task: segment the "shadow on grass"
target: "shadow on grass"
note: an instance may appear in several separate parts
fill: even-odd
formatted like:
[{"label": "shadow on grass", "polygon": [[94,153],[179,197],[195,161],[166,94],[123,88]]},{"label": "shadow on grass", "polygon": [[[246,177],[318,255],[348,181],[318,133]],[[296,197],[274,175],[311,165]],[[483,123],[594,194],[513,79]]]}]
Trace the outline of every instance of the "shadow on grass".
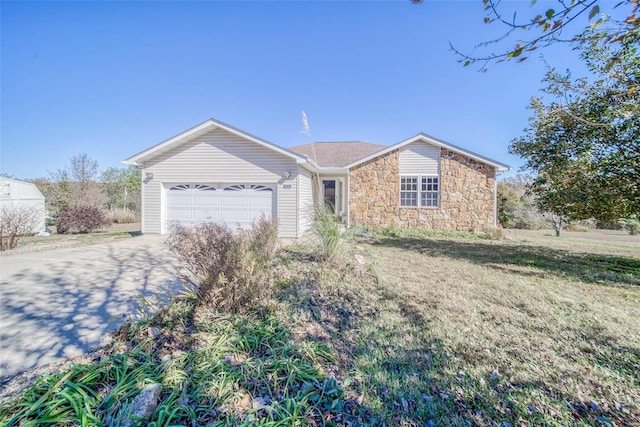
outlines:
[{"label": "shadow on grass", "polygon": [[[547,274],[578,279],[587,283],[607,284],[640,285],[640,259],[616,256],[574,253],[568,251],[539,246],[518,245],[479,241],[442,240],[415,238],[380,238],[372,244],[388,247],[395,247],[433,257],[446,257],[454,259],[463,259],[474,263],[509,272],[525,275],[543,277]],[[531,268],[539,270],[522,270]]]},{"label": "shadow on grass", "polygon": [[[489,356],[473,347],[456,347],[438,338],[423,306],[394,283],[388,283],[372,278],[354,286],[341,278],[335,269],[329,273],[317,272],[316,281],[309,278],[289,287],[284,294],[298,302],[297,309],[307,313],[306,332],[299,338],[331,343],[339,356],[337,374],[342,380],[351,379],[351,385],[345,388],[347,395],[360,395],[367,408],[358,414],[357,425],[405,425],[410,426],[463,425],[607,425],[608,420],[626,425],[638,415],[638,407],[626,413],[613,406],[612,401],[625,401],[625,397],[614,391],[584,395],[561,385],[562,381],[551,378],[535,378],[529,381],[521,381],[508,373],[524,363],[516,353],[508,359],[486,361]],[[606,336],[603,330],[592,329],[575,343],[585,359],[633,382],[637,382],[640,355],[637,350],[619,346],[615,337]],[[333,274],[333,280],[339,286],[327,286],[322,283],[324,274]],[[462,246],[466,251],[490,249],[481,244]],[[585,382],[580,376],[581,367],[571,374],[576,383]],[[478,261],[493,262],[501,257],[499,253],[495,258],[475,256]],[[414,250],[423,251],[422,242],[409,242]],[[565,374],[559,366],[555,372],[560,378]],[[493,363],[496,374],[487,370]],[[458,247],[447,253],[463,250]],[[457,242],[440,242],[444,245]]]}]

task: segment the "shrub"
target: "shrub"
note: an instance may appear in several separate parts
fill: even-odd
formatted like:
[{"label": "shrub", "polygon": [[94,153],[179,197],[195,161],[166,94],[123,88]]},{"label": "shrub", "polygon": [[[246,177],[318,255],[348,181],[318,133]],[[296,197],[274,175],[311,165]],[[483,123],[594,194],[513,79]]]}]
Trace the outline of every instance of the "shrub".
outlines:
[{"label": "shrub", "polygon": [[619,219],[618,222],[624,229],[628,231],[630,235],[634,235],[640,232],[640,219],[637,218],[639,217],[630,217],[632,218]]},{"label": "shrub", "polygon": [[591,229],[586,226],[578,224],[570,224],[565,227],[566,232],[567,231],[574,232],[587,232]]},{"label": "shrub", "polygon": [[324,205],[319,205],[314,208],[311,229],[314,235],[319,239],[318,254],[321,259],[328,260],[335,259],[342,249],[342,244],[340,228],[336,217],[332,209]]},{"label": "shrub", "polygon": [[105,226],[109,225],[109,221],[102,210],[96,207],[90,206],[78,206],[69,209],[61,214],[56,221],[57,232],[63,234],[88,233]]},{"label": "shrub", "polygon": [[25,235],[32,234],[35,224],[38,211],[34,208],[30,207],[14,205],[3,206],[0,210],[0,252],[9,249],[14,249],[17,245],[20,238]]},{"label": "shrub", "polygon": [[139,219],[136,214],[132,211],[128,209],[119,208],[115,208],[108,211],[107,217],[111,223],[120,224],[136,223]]},{"label": "shrub", "polygon": [[175,223],[172,227],[167,243],[172,252],[181,258],[185,271],[179,278],[192,285],[200,300],[225,312],[238,312],[243,311],[265,295],[270,289],[268,269],[274,258],[278,243],[276,222],[264,218],[255,222],[251,229],[233,232],[226,226],[214,223],[203,223],[190,228]]}]

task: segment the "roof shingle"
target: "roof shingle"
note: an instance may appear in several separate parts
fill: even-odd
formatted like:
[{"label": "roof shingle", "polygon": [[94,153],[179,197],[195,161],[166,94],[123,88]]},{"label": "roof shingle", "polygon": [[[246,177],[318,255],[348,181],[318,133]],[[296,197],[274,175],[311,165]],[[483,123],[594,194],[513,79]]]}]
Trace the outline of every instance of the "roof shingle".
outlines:
[{"label": "roof shingle", "polygon": [[289,147],[289,150],[307,157],[314,162],[320,167],[342,167],[373,154],[387,147],[383,145],[369,143],[357,141],[352,141],[348,142],[314,142],[293,147]]}]

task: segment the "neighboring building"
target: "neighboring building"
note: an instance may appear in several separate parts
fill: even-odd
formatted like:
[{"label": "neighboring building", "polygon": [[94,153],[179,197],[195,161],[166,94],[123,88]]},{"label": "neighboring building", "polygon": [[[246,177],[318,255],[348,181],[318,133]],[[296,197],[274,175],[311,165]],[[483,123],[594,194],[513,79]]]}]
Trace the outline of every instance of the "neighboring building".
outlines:
[{"label": "neighboring building", "polygon": [[34,184],[27,182],[8,178],[0,177],[0,214],[4,211],[14,208],[19,209],[33,209],[35,217],[33,227],[33,233],[39,233],[45,231],[45,199],[43,195]]},{"label": "neighboring building", "polygon": [[298,238],[308,230],[314,201],[324,200],[347,226],[386,227],[393,226],[436,229],[475,230],[495,227],[497,223],[496,204],[496,172],[507,171],[509,166],[421,133],[390,147],[362,142],[318,142],[285,149],[215,119],[211,119],[127,159],[124,163],[142,168],[142,233],[167,233],[172,222],[192,224],[209,220],[223,222],[232,227],[246,227],[262,215],[278,220],[280,237]]}]

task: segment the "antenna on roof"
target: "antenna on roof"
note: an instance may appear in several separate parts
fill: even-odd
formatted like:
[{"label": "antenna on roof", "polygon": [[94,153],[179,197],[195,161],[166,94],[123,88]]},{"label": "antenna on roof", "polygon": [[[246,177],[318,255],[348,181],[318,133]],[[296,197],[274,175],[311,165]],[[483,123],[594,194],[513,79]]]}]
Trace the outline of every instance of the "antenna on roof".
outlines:
[{"label": "antenna on roof", "polygon": [[306,113],[302,109],[301,114],[303,130],[299,132],[302,133],[310,137],[311,137],[311,134],[309,125]]},{"label": "antenna on roof", "polygon": [[[324,202],[323,201],[322,182],[320,178],[319,171],[316,169],[312,176],[313,177],[312,181],[316,188],[315,192],[316,196],[315,205],[317,206]],[[301,109],[301,114],[302,124],[303,130],[299,132],[307,136],[311,139],[312,137],[308,120],[306,113]],[[311,143],[312,160],[315,165],[317,165],[317,159],[315,151],[315,147],[314,143]]]}]

